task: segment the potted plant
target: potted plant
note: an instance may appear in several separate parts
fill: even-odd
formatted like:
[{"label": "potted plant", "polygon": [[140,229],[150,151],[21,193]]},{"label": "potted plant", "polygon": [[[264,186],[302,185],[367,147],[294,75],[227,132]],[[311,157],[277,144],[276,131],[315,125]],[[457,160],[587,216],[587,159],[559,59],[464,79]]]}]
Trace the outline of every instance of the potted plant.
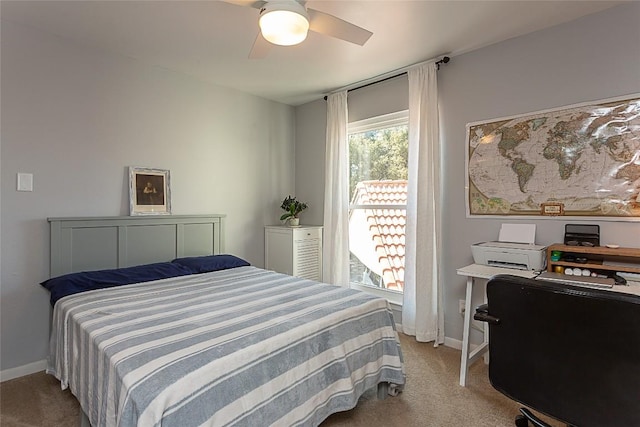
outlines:
[{"label": "potted plant", "polygon": [[288,220],[290,226],[299,226],[299,219],[298,215],[309,206],[305,203],[297,201],[295,197],[288,196],[282,201],[281,207],[286,213],[281,216],[280,219],[281,221]]}]

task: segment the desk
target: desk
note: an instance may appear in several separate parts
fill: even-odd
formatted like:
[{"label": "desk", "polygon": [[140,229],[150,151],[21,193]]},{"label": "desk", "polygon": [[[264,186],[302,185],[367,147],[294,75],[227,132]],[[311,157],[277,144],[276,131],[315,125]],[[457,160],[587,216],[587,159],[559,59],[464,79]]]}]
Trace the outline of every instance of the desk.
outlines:
[{"label": "desk", "polygon": [[[463,334],[462,351],[460,373],[460,386],[466,386],[466,378],[469,366],[488,351],[489,333],[488,323],[484,323],[484,335],[483,342],[469,354],[469,339],[472,316],[471,308],[472,292],[475,279],[482,279],[487,280],[495,275],[502,274],[509,274],[529,278],[535,277],[540,272],[496,267],[476,264],[472,264],[457,270],[457,274],[467,277]],[[486,291],[482,300],[487,303]]]},{"label": "desk", "polygon": [[[460,385],[465,386],[469,366],[484,354],[486,363],[488,359],[485,354],[488,350],[489,334],[488,323],[484,323],[484,332],[483,343],[481,344],[471,352],[469,352],[469,337],[473,313],[471,308],[472,292],[475,279],[482,279],[487,280],[495,275],[502,274],[507,274],[529,278],[533,278],[539,274],[539,272],[495,267],[484,265],[472,264],[457,270],[457,275],[467,276],[467,282],[466,291],[462,349],[460,375]],[[605,289],[612,291],[640,295],[640,282],[632,281],[628,281],[629,286],[615,286],[611,289]],[[486,291],[483,298],[483,302],[487,303]]]}]

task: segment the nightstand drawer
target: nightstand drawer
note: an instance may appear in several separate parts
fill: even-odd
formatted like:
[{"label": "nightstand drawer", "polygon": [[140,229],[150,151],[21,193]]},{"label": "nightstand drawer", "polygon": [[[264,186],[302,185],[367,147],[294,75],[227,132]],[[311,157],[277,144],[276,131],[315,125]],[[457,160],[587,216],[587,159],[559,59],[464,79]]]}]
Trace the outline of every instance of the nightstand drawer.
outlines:
[{"label": "nightstand drawer", "polygon": [[293,230],[293,240],[296,241],[307,240],[322,239],[322,228],[297,228]]}]

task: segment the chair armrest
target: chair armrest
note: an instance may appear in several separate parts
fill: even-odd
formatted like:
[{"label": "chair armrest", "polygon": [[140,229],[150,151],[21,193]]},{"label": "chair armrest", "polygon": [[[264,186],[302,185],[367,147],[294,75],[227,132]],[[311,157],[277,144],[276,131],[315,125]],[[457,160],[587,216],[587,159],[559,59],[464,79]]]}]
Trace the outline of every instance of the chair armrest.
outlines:
[{"label": "chair armrest", "polygon": [[476,308],[476,311],[473,318],[476,320],[489,323],[490,324],[496,325],[500,324],[500,319],[490,315],[488,311],[488,304],[482,304]]}]

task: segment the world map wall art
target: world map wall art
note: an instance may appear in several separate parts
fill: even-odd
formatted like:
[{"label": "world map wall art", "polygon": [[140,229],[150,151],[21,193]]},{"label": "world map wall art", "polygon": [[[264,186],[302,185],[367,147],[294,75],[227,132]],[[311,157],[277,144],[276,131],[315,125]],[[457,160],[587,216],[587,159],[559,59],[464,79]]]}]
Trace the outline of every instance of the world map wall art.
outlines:
[{"label": "world map wall art", "polygon": [[483,216],[600,217],[613,220],[640,220],[640,93],[619,98],[597,101],[517,116],[467,124],[466,164],[467,186],[467,216]]}]

